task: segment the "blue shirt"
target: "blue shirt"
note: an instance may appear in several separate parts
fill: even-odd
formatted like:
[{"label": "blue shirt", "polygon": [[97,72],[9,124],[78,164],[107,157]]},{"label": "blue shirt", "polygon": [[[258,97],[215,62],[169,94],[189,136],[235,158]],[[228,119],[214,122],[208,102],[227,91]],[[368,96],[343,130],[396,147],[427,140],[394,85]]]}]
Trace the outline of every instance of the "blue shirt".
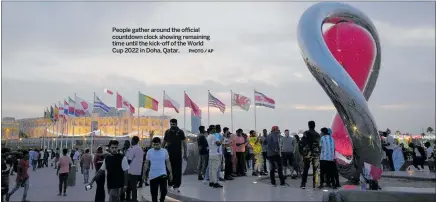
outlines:
[{"label": "blue shirt", "polygon": [[320,160],[333,161],[335,156],[335,143],[333,138],[329,135],[323,135],[320,140],[321,150]]}]

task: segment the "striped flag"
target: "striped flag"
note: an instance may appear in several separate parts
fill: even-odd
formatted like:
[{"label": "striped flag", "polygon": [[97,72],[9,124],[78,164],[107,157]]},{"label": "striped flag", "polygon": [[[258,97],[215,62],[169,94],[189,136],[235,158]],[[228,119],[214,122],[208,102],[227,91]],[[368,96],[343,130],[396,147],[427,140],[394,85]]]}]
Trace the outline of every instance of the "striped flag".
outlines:
[{"label": "striped flag", "polygon": [[68,102],[68,114],[71,116],[75,116],[75,102],[72,98],[71,100],[71,97],[68,97],[69,101]]},{"label": "striped flag", "polygon": [[225,108],[225,104],[218,99],[216,98],[209,92],[208,101],[208,106],[215,107],[219,109],[222,113],[224,113],[226,106]]},{"label": "striped flag", "polygon": [[262,93],[261,93],[257,91],[254,92],[255,98],[255,106],[263,106],[269,108],[275,109],[275,100],[269,97],[268,97]]},{"label": "striped flag", "polygon": [[68,102],[64,100],[64,107],[63,105],[64,113],[64,117],[68,116],[69,106]]},{"label": "striped flag", "polygon": [[64,116],[64,107],[59,100],[58,103],[59,107],[57,108],[59,108],[58,115],[59,113],[59,118],[63,118]]},{"label": "striped flag", "polygon": [[163,104],[165,108],[170,108],[174,109],[176,113],[179,113],[180,104],[175,101],[170,97],[166,94],[164,92],[164,99]]},{"label": "striped flag", "polygon": [[98,97],[99,96],[95,96],[94,104],[94,108],[98,108],[102,110],[106,113],[108,113],[110,111],[110,107],[103,103]]}]

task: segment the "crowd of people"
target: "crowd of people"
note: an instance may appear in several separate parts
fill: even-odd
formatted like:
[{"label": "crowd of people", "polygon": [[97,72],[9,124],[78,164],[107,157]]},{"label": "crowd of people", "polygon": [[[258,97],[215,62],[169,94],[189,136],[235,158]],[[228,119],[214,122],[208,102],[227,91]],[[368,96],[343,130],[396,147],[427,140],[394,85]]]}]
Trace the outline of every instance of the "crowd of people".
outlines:
[{"label": "crowd of people", "polygon": [[408,147],[407,149],[403,143],[398,144],[399,142],[394,140],[389,130],[381,133],[381,140],[383,152],[382,153],[382,166],[383,170],[388,171],[392,171],[399,170],[405,162],[411,160],[411,167],[407,169],[413,169],[417,171],[424,171],[424,166],[427,165],[430,171],[435,172],[436,148],[436,139],[433,143],[433,145],[428,141],[419,144],[411,142],[407,145]]},{"label": "crowd of people", "polygon": [[[118,140],[111,140],[105,149],[99,146],[94,154],[88,149],[81,150],[77,149],[71,150],[57,148],[53,150],[41,149],[20,150],[14,152],[2,147],[2,195],[7,201],[20,187],[24,187],[22,202],[27,200],[27,192],[29,188],[29,179],[28,170],[30,166],[35,173],[39,168],[50,167],[54,168],[59,179],[58,196],[67,196],[67,182],[71,173],[80,171],[83,175],[83,182],[89,191],[96,183],[95,196],[95,201],[106,201],[106,187],[109,201],[137,201],[138,196],[137,189],[143,186],[149,186],[153,202],[164,201],[168,191],[178,192],[182,182],[182,161],[188,161],[186,137],[184,131],[177,127],[177,119],[170,119],[170,128],[164,134],[163,139],[154,136],[151,131],[149,141],[143,149],[139,145],[139,136],[133,136],[131,141],[126,140],[121,149]],[[252,176],[269,175],[272,186],[277,186],[276,177],[277,173],[280,186],[287,186],[286,180],[289,176],[292,181],[301,178],[300,187],[305,190],[309,171],[312,166],[313,179],[312,188],[330,187],[335,189],[340,187],[339,176],[335,161],[335,140],[331,137],[332,131],[328,128],[321,128],[319,133],[315,128],[315,121],[308,121],[308,130],[304,132],[302,138],[286,129],[283,136],[278,126],[273,126],[269,133],[265,128],[259,136],[253,129],[247,135],[242,129],[238,129],[232,134],[227,126],[221,129],[221,125],[200,126],[197,138],[198,154],[198,164],[197,169],[198,179],[213,188],[223,188],[221,181],[231,180],[246,176],[249,172]],[[413,144],[409,145],[412,149],[413,165],[417,168],[423,165],[423,160],[434,159],[434,152],[429,143],[425,143],[426,151],[421,147]],[[396,150],[392,139],[387,135],[382,140],[383,150],[387,160],[383,161],[383,165],[394,169],[392,153]],[[9,192],[9,176],[16,172],[16,186]],[[95,177],[89,178],[89,172],[95,168],[96,172]]]},{"label": "crowd of people", "polygon": [[198,146],[199,160],[197,171],[198,171],[198,180],[202,180],[211,187],[216,188],[224,187],[218,182],[228,180],[232,180],[238,177],[247,176],[247,172],[254,176],[265,175],[269,173],[271,184],[276,187],[276,172],[281,186],[286,186],[285,179],[289,176],[293,179],[301,177],[301,182],[300,187],[305,190],[308,176],[308,171],[312,164],[313,174],[313,188],[326,186],[334,188],[340,187],[338,172],[334,160],[334,139],[330,136],[331,130],[322,127],[320,135],[315,129],[315,121],[308,122],[309,130],[305,131],[301,140],[297,134],[290,134],[289,130],[285,130],[283,138],[279,126],[273,126],[269,134],[265,128],[262,134],[257,135],[255,131],[251,130],[247,135],[242,129],[237,129],[235,134],[232,134],[226,126],[221,130],[221,125],[210,125],[207,130],[202,126],[199,127],[199,133],[197,142]]}]

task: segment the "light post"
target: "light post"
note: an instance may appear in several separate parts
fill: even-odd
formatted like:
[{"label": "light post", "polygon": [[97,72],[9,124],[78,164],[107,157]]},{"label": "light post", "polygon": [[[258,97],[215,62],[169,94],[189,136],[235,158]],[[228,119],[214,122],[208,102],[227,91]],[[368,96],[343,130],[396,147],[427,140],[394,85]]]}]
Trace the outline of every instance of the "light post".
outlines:
[{"label": "light post", "polygon": [[18,144],[18,149],[22,148],[21,147],[21,144],[22,138],[20,136]]},{"label": "light post", "polygon": [[5,147],[7,147],[8,143],[9,136],[10,130],[9,128],[6,128],[6,133],[5,138],[6,136],[5,143]]}]

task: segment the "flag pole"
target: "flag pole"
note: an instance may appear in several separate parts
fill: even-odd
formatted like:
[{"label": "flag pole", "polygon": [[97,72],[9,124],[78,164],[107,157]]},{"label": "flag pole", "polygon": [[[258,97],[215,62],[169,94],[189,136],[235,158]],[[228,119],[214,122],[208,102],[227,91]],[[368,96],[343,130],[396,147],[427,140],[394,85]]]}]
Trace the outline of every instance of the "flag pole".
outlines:
[{"label": "flag pole", "polygon": [[231,109],[231,132],[234,132],[233,127],[233,94],[232,90],[230,90],[231,100],[231,105],[230,103]]},{"label": "flag pole", "polygon": [[[92,135],[91,138],[91,144],[90,148],[91,147],[90,151],[91,155],[93,155],[93,151],[94,137],[95,133],[94,128],[92,128],[93,130],[91,134]],[[95,103],[96,94],[94,91],[93,106],[93,112],[95,108],[94,109]],[[91,128],[92,126],[92,121],[91,123]],[[94,121],[96,121],[95,119]]]},{"label": "flag pole", "polygon": [[137,121],[137,135],[139,138],[139,133],[140,129],[139,131],[140,123],[140,106],[141,108],[140,103],[140,91],[138,91],[138,106]]},{"label": "flag pole", "polygon": [[186,133],[186,91],[184,91],[184,130]]},{"label": "flag pole", "polygon": [[165,109],[164,111],[165,107],[165,96],[166,98],[165,89],[163,92],[163,96],[162,111],[162,119],[161,126],[162,124],[161,128],[162,126],[161,132],[163,138],[164,136],[164,127],[165,113]]},{"label": "flag pole", "polygon": [[[56,123],[56,132],[57,130],[55,138],[57,144],[57,139],[59,136],[58,137],[59,131],[59,122],[58,124],[59,118],[59,108],[58,111],[58,120],[54,123]],[[50,140],[51,142],[53,141],[51,140]],[[52,144],[53,146],[53,143]]]},{"label": "flag pole", "polygon": [[[75,138],[75,127],[74,120],[72,120],[72,134],[71,145],[71,149],[75,148],[74,147],[73,143]],[[75,114],[76,104],[77,98],[76,93],[74,93],[74,116]],[[74,119],[77,117],[72,118]]]},{"label": "flag pole", "polygon": [[210,113],[209,109],[210,107],[209,106],[210,92],[208,89],[208,108],[207,106],[208,114],[208,127],[210,124]]},{"label": "flag pole", "polygon": [[257,122],[256,107],[256,101],[255,94],[256,90],[254,88],[254,95],[253,93],[254,98],[253,96],[254,104],[254,128],[257,135]]}]

